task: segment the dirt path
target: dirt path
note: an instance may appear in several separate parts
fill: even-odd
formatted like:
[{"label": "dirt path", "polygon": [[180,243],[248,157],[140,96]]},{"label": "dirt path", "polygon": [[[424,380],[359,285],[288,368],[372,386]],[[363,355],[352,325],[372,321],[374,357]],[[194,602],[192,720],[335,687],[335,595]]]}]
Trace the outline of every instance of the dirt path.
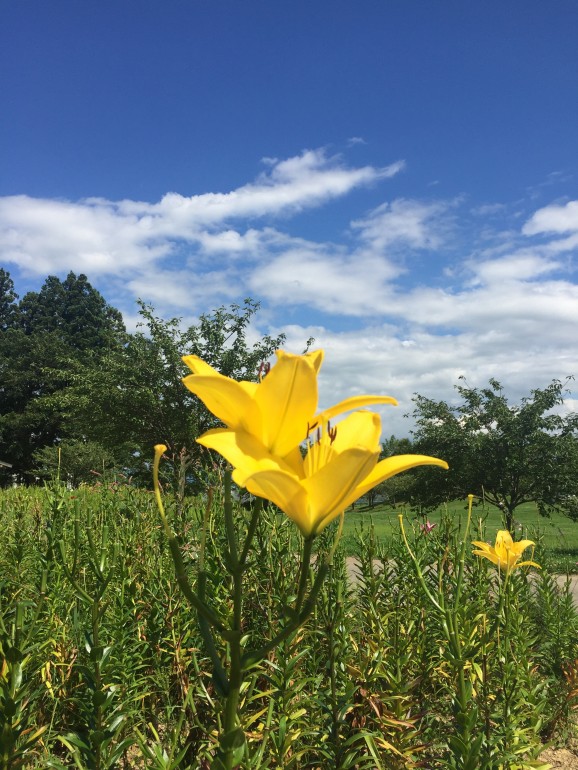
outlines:
[{"label": "dirt path", "polygon": [[[355,585],[358,580],[358,560],[354,557],[347,557],[346,560],[348,574],[352,584]],[[575,605],[578,609],[578,575],[572,575],[570,581],[570,586]],[[565,586],[566,576],[560,575],[556,577],[558,582],[561,587]],[[376,559],[375,565],[379,570],[379,563]]]},{"label": "dirt path", "polygon": [[539,756],[541,761],[550,763],[552,770],[578,770],[578,756],[572,751],[568,749],[548,749]]}]

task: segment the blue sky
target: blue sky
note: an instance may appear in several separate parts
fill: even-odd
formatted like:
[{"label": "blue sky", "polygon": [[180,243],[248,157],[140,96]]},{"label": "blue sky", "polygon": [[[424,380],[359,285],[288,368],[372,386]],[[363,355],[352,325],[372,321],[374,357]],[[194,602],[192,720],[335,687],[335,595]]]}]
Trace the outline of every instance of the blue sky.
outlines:
[{"label": "blue sky", "polygon": [[396,395],[401,407],[385,411],[384,433],[407,433],[412,392],[448,399],[459,375],[479,387],[495,376],[515,399],[555,378],[577,373],[578,290],[575,267],[578,250],[578,6],[573,0],[486,2],[406,0],[244,0],[2,0],[0,16],[0,264],[12,274],[19,294],[38,289],[48,274],[84,273],[134,328],[137,296],[154,304],[160,315],[192,321],[202,312],[250,296],[263,304],[253,334],[287,331],[288,347],[298,352],[310,335],[327,351],[321,383],[321,402],[368,390]]}]

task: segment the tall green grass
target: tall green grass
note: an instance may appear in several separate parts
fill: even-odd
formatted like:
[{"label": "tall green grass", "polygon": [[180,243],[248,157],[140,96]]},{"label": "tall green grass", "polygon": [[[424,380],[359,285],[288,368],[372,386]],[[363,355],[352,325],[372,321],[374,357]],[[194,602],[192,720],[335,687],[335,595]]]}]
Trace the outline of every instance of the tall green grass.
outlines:
[{"label": "tall green grass", "polygon": [[[71,490],[57,486],[0,491],[0,768],[39,768],[196,770],[210,767],[222,718],[222,700],[193,615],[175,584],[173,566],[151,494],[119,485]],[[388,537],[381,537],[380,514],[348,513],[346,547],[340,547],[314,613],[306,625],[249,672],[242,694],[241,715],[249,746],[241,768],[463,768],[451,740],[461,733],[455,705],[456,665],[448,657],[441,620],[427,605],[398,532],[389,518]],[[568,589],[561,589],[548,571],[549,549],[539,547],[535,558],[546,567],[531,580],[523,570],[513,574],[506,650],[503,631],[489,638],[486,628],[502,628],[494,567],[470,556],[468,545],[463,587],[456,622],[467,643],[462,668],[471,689],[474,734],[482,734],[480,767],[533,768],[544,741],[564,741],[571,730],[578,677],[578,619]],[[257,551],[250,562],[244,608],[244,631],[253,647],[263,643],[282,626],[285,609],[297,589],[297,531],[285,517],[264,511],[256,533]],[[433,586],[439,581],[451,602],[463,526],[451,510],[428,537],[410,527],[410,541]],[[219,555],[224,538],[218,495],[213,505],[206,552],[207,594],[222,614],[229,610],[230,585]],[[168,506],[193,582],[206,500],[199,498]],[[348,581],[344,556],[355,555],[358,566],[357,584]],[[331,544],[331,531],[318,541],[322,551]],[[242,525],[248,513],[239,507],[236,517]],[[226,666],[225,649],[217,650]]]}]

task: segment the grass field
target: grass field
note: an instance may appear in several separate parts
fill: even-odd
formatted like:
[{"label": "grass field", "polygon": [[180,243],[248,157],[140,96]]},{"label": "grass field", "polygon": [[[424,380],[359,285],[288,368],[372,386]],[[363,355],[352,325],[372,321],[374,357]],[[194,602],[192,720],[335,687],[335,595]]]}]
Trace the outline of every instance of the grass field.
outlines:
[{"label": "grass field", "polygon": [[[549,518],[541,517],[534,504],[526,504],[517,508],[516,519],[519,535],[535,541],[539,547],[548,552],[552,567],[561,572],[578,572],[578,523],[560,514],[554,514]],[[348,554],[353,552],[356,532],[373,525],[376,537],[382,541],[386,541],[399,532],[398,514],[403,513],[406,526],[410,523],[417,527],[424,519],[408,508],[379,505],[372,509],[358,504],[354,509],[349,509],[345,517],[343,535],[343,543]],[[503,527],[502,518],[499,510],[493,506],[487,505],[474,507],[472,522],[472,539],[476,539],[479,519],[485,522],[486,537],[493,540],[496,532]],[[450,515],[464,525],[467,507],[465,502],[457,501],[428,515],[428,521],[438,524],[442,515]]]}]

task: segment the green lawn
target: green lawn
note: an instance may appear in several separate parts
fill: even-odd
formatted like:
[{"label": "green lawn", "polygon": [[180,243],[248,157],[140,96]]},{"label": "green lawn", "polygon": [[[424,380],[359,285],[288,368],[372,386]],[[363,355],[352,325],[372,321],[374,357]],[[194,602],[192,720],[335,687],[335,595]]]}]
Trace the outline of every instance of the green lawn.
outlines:
[{"label": "green lawn", "polygon": [[[563,571],[578,572],[578,523],[560,514],[554,514],[549,518],[540,517],[534,504],[525,504],[516,510],[516,522],[520,528],[518,538],[522,536],[536,541],[546,550],[558,570]],[[345,517],[343,535],[343,542],[348,553],[352,553],[356,532],[373,524],[376,536],[381,540],[386,540],[399,531],[398,514],[404,513],[404,522],[418,526],[423,520],[407,508],[399,507],[394,509],[390,506],[377,506],[373,509],[358,505],[353,509],[349,509]],[[478,537],[478,523],[480,518],[484,519],[485,539],[493,542],[496,532],[503,527],[501,516],[497,508],[488,505],[475,507],[472,516],[472,540]],[[457,501],[428,515],[428,519],[433,523],[439,523],[441,515],[445,511],[458,519],[462,517],[465,524],[466,502]]]}]

